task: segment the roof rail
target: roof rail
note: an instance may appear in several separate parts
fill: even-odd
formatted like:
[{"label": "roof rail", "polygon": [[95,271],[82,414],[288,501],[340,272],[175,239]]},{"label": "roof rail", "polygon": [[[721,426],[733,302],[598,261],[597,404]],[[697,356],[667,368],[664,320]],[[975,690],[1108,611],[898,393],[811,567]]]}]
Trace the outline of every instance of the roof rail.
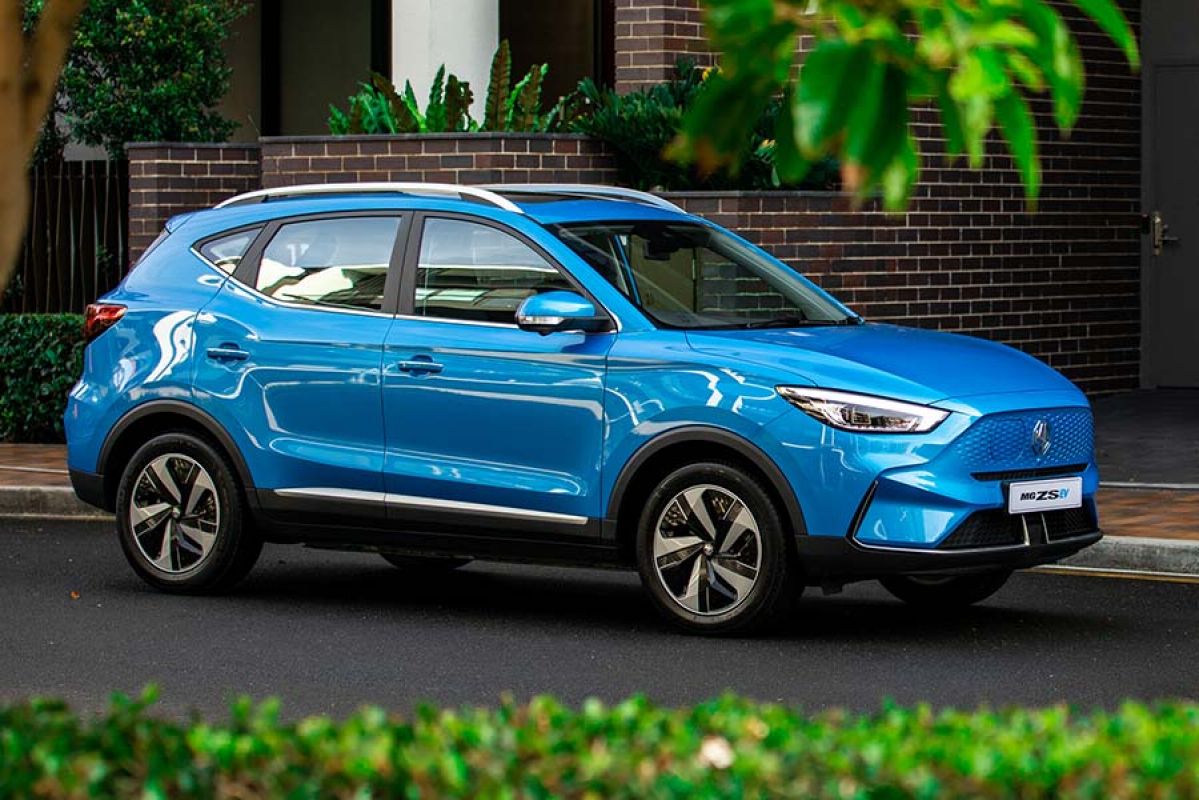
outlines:
[{"label": "roof rail", "polygon": [[351,183],[308,184],[252,191],[235,196],[217,204],[216,208],[250,204],[291,197],[365,193],[393,193],[423,196],[450,197],[479,201],[507,211],[523,213],[520,207],[506,198],[480,187],[435,183],[403,182],[363,182]]},{"label": "roof rail", "polygon": [[479,188],[498,193],[525,194],[546,194],[608,199],[626,200],[681,213],[686,213],[684,209],[669,201],[651,193],[627,188],[592,184],[490,184]]}]

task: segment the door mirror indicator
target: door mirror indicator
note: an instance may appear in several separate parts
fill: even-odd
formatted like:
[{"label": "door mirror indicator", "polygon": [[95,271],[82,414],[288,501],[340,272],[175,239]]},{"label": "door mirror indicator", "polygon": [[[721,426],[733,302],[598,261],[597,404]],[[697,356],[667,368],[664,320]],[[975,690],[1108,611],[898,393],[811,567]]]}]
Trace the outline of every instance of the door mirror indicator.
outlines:
[{"label": "door mirror indicator", "polygon": [[598,314],[594,304],[576,292],[566,291],[553,291],[534,295],[524,300],[516,311],[516,324],[523,330],[536,332],[542,335],[569,331],[591,333],[610,331],[612,327],[611,321],[605,316]]}]

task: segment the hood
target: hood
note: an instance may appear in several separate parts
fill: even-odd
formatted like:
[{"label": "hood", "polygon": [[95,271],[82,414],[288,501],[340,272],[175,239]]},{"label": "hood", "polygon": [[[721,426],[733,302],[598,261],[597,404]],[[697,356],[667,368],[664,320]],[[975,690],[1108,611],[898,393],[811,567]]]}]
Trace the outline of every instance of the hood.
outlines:
[{"label": "hood", "polygon": [[1010,347],[973,337],[881,324],[800,328],[688,332],[689,343],[696,350],[791,373],[800,383],[897,398],[927,404],[963,397],[1017,392],[1065,392],[1078,394],[1079,402],[1085,402],[1076,388],[1062,375],[1036,359]]}]

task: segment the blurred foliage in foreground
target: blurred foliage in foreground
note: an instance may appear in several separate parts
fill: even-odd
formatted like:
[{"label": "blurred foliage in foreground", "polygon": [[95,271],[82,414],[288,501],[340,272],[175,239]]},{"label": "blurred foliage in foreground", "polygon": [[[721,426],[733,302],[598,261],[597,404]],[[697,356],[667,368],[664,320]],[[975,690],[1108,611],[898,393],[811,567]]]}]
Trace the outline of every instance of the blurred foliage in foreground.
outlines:
[{"label": "blurred foliage in foreground", "polygon": [[[845,187],[862,195],[881,190],[887,209],[904,209],[920,174],[920,151],[909,124],[911,107],[931,104],[938,109],[950,160],[965,154],[971,167],[981,167],[987,135],[997,126],[1015,161],[1030,202],[1040,194],[1041,174],[1036,125],[1029,104],[1030,95],[1049,94],[1056,126],[1067,133],[1078,119],[1086,81],[1078,43],[1059,12],[1045,0],[948,0],[705,0],[709,37],[714,50],[721,52],[720,69],[690,112],[673,150],[675,158],[711,171],[737,164],[745,134],[781,91],[785,108],[776,125],[775,166],[782,180],[796,183],[822,157],[838,158]],[[1134,69],[1140,65],[1136,37],[1114,0],[1070,0],[1117,43]],[[793,68],[800,33],[814,37],[797,77]]]},{"label": "blurred foliage in foreground", "polygon": [[56,701],[40,700],[0,709],[0,796],[7,798],[99,798],[632,797],[1029,798],[1199,797],[1199,705],[1125,705],[1113,713],[1078,714],[1067,709],[962,712],[893,707],[865,716],[838,711],[809,716],[781,706],[757,704],[730,696],[682,710],[661,709],[638,697],[610,707],[591,700],[576,712],[549,698],[485,709],[451,711],[422,708],[411,718],[393,717],[378,709],[364,709],[341,723],[314,717],[291,725],[280,722],[277,703],[236,702],[228,724],[166,722],[150,714],[155,692],[148,690],[138,701],[116,696],[107,715],[81,718]]}]

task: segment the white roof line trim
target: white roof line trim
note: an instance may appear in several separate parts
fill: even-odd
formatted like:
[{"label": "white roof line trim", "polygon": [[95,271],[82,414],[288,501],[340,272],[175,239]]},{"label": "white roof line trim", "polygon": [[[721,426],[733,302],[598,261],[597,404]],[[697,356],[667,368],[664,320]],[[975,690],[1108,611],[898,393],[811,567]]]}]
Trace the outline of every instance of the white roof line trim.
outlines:
[{"label": "white roof line trim", "polygon": [[632,201],[680,213],[687,213],[683,208],[665,199],[651,193],[622,187],[590,184],[490,184],[479,187],[494,192],[508,192],[516,194],[561,194],[561,195]]},{"label": "white roof line trim", "polygon": [[404,182],[362,182],[356,183],[305,184],[293,186],[257,190],[237,195],[218,203],[214,208],[220,208],[289,197],[365,193],[391,193],[478,200],[506,211],[523,214],[523,210],[516,204],[494,192],[481,187],[436,183]]}]

